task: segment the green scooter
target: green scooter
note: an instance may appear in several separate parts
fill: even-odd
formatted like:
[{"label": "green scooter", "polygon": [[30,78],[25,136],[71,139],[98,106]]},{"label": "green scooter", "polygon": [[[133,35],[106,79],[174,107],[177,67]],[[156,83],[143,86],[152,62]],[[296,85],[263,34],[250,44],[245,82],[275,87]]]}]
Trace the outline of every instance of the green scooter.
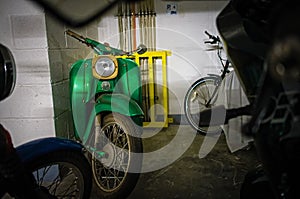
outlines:
[{"label": "green scooter", "polygon": [[142,162],[142,152],[143,148],[141,139],[143,118],[141,80],[139,65],[127,57],[130,56],[134,57],[134,53],[142,54],[148,51],[144,45],[140,45],[135,52],[125,52],[82,36],[68,29],[65,33],[92,48],[97,55],[93,58],[82,60],[78,60],[72,65],[70,73],[70,92],[71,106],[75,131],[75,135],[90,152],[91,156],[91,162],[95,184],[98,186],[97,193],[101,198],[125,198],[131,193],[137,182],[141,168]]}]

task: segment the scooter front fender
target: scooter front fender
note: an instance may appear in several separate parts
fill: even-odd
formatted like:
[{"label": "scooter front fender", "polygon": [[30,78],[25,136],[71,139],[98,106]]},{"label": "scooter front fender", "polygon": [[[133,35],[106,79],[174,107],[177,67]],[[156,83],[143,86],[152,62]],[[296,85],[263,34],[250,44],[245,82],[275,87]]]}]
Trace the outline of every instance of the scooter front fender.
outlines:
[{"label": "scooter front fender", "polygon": [[128,116],[135,116],[144,115],[143,111],[137,102],[133,100],[127,96],[122,94],[103,94],[97,99],[95,108],[97,114],[106,111],[119,113]]},{"label": "scooter front fender", "polygon": [[50,138],[43,138],[31,141],[20,146],[16,147],[16,151],[20,158],[22,162],[27,163],[35,159],[43,156],[51,152],[66,150],[77,151],[81,151],[83,150],[83,146],[79,143],[75,142],[75,141],[62,138],[52,137],[48,137]]},{"label": "scooter front fender", "polygon": [[[96,104],[89,118],[87,126],[84,134],[83,135],[79,135],[79,138],[85,143],[88,139],[90,135],[93,124],[95,119],[97,115],[102,113],[105,112],[111,112],[118,113],[131,117],[140,117],[144,116],[144,112],[143,111],[137,102],[127,96],[123,94],[103,94],[96,100]],[[137,121],[140,126],[142,123]]]}]

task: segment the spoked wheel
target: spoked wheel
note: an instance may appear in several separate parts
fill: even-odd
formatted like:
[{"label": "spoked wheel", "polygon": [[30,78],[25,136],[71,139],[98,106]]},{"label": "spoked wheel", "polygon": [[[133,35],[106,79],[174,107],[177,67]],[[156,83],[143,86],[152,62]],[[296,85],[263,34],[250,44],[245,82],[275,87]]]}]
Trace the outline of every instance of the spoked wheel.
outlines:
[{"label": "spoked wheel", "polygon": [[77,199],[88,199],[90,196],[92,185],[92,175],[90,170],[90,166],[88,161],[81,152],[73,151],[59,151],[52,153],[48,154],[32,162],[29,168],[33,175],[35,179],[37,184],[43,192],[47,192],[47,194],[59,199],[68,199],[72,198]]},{"label": "spoked wheel", "polygon": [[[102,197],[107,198],[126,198],[134,188],[137,182],[142,162],[142,145],[141,138],[136,136],[141,135],[141,128],[138,128],[130,118],[119,114],[114,113],[108,115],[103,119],[102,128],[95,132],[96,134],[95,139],[95,144],[97,151],[100,151],[105,154],[101,157],[97,157],[94,153],[92,157],[92,167],[95,183],[97,186],[97,194]],[[139,154],[132,154],[137,153]]]},{"label": "spoked wheel", "polygon": [[218,124],[218,126],[200,126],[199,123],[201,116],[201,111],[214,107],[217,99],[217,93],[212,99],[212,96],[217,86],[216,85],[216,78],[208,77],[206,78],[201,79],[193,84],[189,89],[185,97],[184,104],[184,109],[186,117],[190,125],[196,130],[200,133],[204,135],[212,133],[220,132],[221,128]]}]

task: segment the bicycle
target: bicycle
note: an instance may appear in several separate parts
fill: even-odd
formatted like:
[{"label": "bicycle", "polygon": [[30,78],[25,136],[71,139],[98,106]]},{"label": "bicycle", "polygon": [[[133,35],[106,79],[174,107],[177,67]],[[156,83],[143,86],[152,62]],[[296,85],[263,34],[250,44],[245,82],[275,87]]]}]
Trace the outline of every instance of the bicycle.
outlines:
[{"label": "bicycle", "polygon": [[[233,70],[230,70],[231,65],[229,60],[222,58],[221,53],[223,49],[221,39],[217,36],[212,35],[206,31],[204,33],[208,36],[209,40],[208,40],[203,43],[214,45],[217,51],[217,55],[220,61],[223,68],[220,75],[212,74],[208,74],[208,76],[199,79],[192,84],[188,90],[185,96],[184,103],[184,109],[186,117],[190,125],[199,133],[205,135],[208,133],[220,132],[221,128],[220,121],[216,122],[213,121],[209,118],[205,118],[200,120],[200,116],[205,110],[209,110],[214,107],[218,97],[218,93],[222,82],[229,73],[233,72]],[[222,109],[220,109],[221,116],[222,118]],[[226,120],[225,119],[225,115],[222,119]],[[208,113],[209,117],[212,115]],[[224,114],[226,111],[224,108]],[[210,121],[204,121],[208,119]]]}]

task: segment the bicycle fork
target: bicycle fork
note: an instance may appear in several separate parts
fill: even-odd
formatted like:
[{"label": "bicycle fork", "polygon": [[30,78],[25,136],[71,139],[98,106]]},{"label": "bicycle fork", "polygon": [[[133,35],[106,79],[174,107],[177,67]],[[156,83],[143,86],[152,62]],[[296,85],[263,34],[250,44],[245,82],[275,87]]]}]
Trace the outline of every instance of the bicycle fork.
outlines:
[{"label": "bicycle fork", "polygon": [[[210,105],[213,100],[217,94],[219,89],[222,82],[226,76],[226,74],[230,72],[228,69],[230,64],[230,63],[227,59],[225,65],[222,64],[224,69],[223,70],[220,76],[216,76],[215,83],[216,86],[211,96],[205,105],[208,109]],[[211,75],[214,76],[216,75]]]},{"label": "bicycle fork", "polygon": [[216,86],[211,96],[205,105],[206,108],[209,108],[211,104],[211,103],[216,96],[218,92],[219,88],[221,84],[221,81],[223,80],[217,79],[216,78],[215,84]]}]

